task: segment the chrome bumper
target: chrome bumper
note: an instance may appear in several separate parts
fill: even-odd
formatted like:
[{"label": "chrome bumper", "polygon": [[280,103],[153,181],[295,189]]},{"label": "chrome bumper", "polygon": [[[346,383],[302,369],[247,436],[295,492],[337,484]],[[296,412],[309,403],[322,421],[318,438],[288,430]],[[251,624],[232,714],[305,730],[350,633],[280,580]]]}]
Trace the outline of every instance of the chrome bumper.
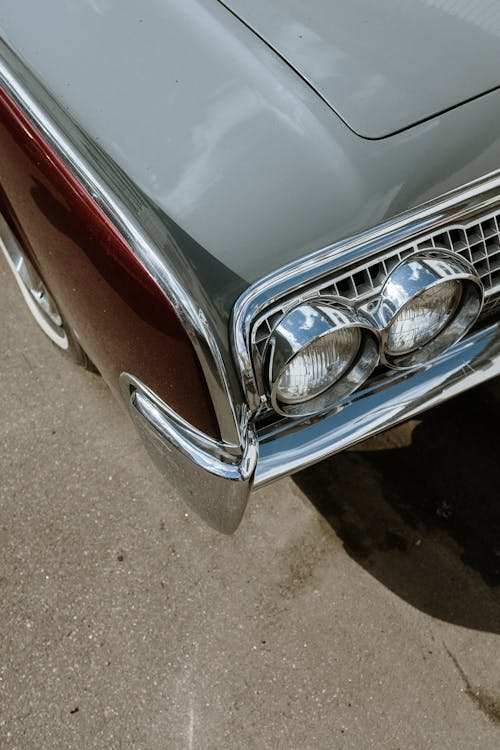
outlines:
[{"label": "chrome bumper", "polygon": [[122,392],[128,403],[129,412],[136,428],[154,462],[185,502],[211,526],[224,533],[233,533],[240,523],[252,485],[258,456],[257,439],[252,427],[248,425],[246,445],[237,450],[214,440],[193,427],[172,410],[141,382],[126,372],[120,377]]},{"label": "chrome bumper", "polygon": [[261,431],[257,438],[253,425],[248,424],[246,445],[241,447],[238,454],[196,430],[171,410],[140,382],[125,374],[121,377],[132,418],[154,461],[190,506],[212,526],[228,534],[236,529],[243,514],[252,486],[259,487],[304,468],[364,439],[393,426],[466,390],[500,374],[500,321],[470,336],[425,367],[407,374],[398,373],[369,389],[362,391],[343,408],[328,416],[307,421],[283,420],[273,427]]}]

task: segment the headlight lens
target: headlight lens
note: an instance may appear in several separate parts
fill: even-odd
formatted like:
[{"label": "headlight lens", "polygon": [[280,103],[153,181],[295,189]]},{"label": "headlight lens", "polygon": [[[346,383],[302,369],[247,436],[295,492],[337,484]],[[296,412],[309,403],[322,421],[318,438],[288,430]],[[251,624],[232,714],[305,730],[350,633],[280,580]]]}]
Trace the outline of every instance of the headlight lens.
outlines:
[{"label": "headlight lens", "polygon": [[401,309],[390,326],[388,332],[386,349],[389,354],[396,355],[409,353],[433,340],[448,323],[455,313],[461,300],[462,292],[462,284],[458,281],[452,280],[443,282],[417,295]]},{"label": "headlight lens", "polygon": [[[258,349],[263,363],[261,383],[273,408],[277,413],[290,417],[309,417],[331,410],[342,402],[365,382],[379,363],[397,369],[407,369],[426,363],[459,341],[475,322],[482,308],[484,294],[482,284],[473,266],[460,256],[435,247],[424,248],[404,258],[390,273],[386,279],[377,301],[362,302],[355,307],[341,298],[321,294],[290,309],[280,317],[266,338],[264,349]],[[266,325],[274,317],[268,314]]]},{"label": "headlight lens", "polygon": [[278,380],[276,386],[276,393],[279,400],[287,404],[294,404],[311,399],[322,393],[340,378],[346,371],[352,363],[360,345],[361,335],[358,328],[348,328],[329,332],[301,350],[287,365]]},{"label": "headlight lens", "polygon": [[371,373],[379,361],[379,340],[375,331],[366,323],[358,319],[352,309],[330,297],[328,300],[316,300],[298,305],[283,316],[270,335],[264,354],[267,376],[267,385],[272,405],[277,412],[289,416],[309,416],[331,409],[334,404],[351,393],[362,384]]},{"label": "headlight lens", "polygon": [[382,336],[382,363],[396,369],[406,369],[426,363],[458,342],[467,332],[477,319],[483,305],[483,289],[479,278],[472,265],[460,256],[432,247],[405,258],[389,275],[383,287],[377,307],[371,315]]}]

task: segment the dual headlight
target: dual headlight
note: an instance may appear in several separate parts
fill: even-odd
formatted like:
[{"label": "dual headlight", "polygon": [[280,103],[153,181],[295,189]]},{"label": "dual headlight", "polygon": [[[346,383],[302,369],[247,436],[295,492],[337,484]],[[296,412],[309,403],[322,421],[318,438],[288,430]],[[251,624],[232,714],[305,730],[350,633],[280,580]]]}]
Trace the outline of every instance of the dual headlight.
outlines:
[{"label": "dual headlight", "polygon": [[462,259],[443,252],[430,251],[409,257],[394,269],[385,282],[378,301],[369,311],[355,308],[333,298],[321,297],[299,304],[286,313],[273,329],[264,353],[266,383],[273,408],[279,413],[289,416],[309,416],[325,411],[360,387],[379,363],[400,370],[424,364],[458,341],[470,328],[479,315],[483,300],[482,285],[472,266]]}]

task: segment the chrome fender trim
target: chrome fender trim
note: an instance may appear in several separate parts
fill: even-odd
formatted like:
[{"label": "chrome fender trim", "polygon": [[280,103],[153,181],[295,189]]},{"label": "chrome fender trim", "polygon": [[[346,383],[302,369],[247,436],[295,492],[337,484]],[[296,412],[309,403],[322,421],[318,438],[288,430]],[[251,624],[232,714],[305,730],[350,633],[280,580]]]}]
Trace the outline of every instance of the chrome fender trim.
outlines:
[{"label": "chrome fender trim", "polygon": [[150,233],[155,221],[149,220],[149,230],[136,218],[141,215],[148,216],[148,208],[140,194],[126,179],[96,143],[73,122],[0,36],[0,84],[15,104],[34,126],[111,223],[172,304],[191,341],[203,370],[223,439],[237,454],[244,435],[241,431],[245,423],[238,390],[232,382],[217,339],[203,311],[195,301],[189,289],[169,262],[165,254],[160,253],[156,240]]},{"label": "chrome fender trim", "polygon": [[214,440],[191,425],[162,401],[143,383],[128,373],[122,373],[120,380],[122,391],[128,405],[129,414],[149,454],[160,471],[186,503],[206,522],[218,531],[228,534],[233,533],[241,521],[253,483],[258,457],[258,447],[257,438],[252,426],[248,425],[246,431],[246,440],[238,456],[234,455],[234,446],[230,452],[225,444]]}]

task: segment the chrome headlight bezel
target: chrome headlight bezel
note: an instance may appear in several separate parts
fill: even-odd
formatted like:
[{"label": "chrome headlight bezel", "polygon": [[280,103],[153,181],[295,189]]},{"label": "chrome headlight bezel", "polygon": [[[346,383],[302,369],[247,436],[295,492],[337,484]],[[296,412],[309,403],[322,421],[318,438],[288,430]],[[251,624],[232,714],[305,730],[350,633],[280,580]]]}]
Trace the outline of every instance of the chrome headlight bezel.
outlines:
[{"label": "chrome headlight bezel", "polygon": [[[312,299],[294,306],[279,320],[270,335],[263,355],[266,386],[271,405],[278,414],[290,417],[302,417],[313,416],[331,410],[335,404],[348,396],[361,386],[371,374],[379,362],[380,350],[379,338],[376,330],[349,306],[337,299]],[[278,386],[285,370],[299,353],[316,341],[320,341],[331,332],[343,331],[355,328],[359,333],[359,344],[346,367],[335,379],[320,392],[299,402],[289,403],[280,399]],[[301,321],[306,315],[308,319],[308,327],[301,326]]]},{"label": "chrome headlight bezel", "polygon": [[[476,321],[481,311],[484,297],[482,284],[473,267],[467,261],[435,246],[407,256],[388,275],[383,285],[377,301],[368,306],[347,304],[345,299],[326,295],[307,299],[289,307],[271,331],[263,353],[263,378],[269,402],[276,413],[289,417],[310,417],[331,411],[362,386],[379,364],[394,370],[404,370],[422,366],[458,342]],[[279,383],[286,369],[300,352],[332,331],[342,331],[350,328],[356,328],[360,334],[359,347],[346,367],[332,383],[316,394],[295,402],[280,398]],[[431,339],[402,354],[392,353],[388,344],[391,329],[400,314],[420,296],[451,280],[460,285],[459,297],[449,316]],[[299,317],[307,313],[311,323],[304,331],[300,324]]]},{"label": "chrome headlight bezel", "polygon": [[[303,300],[326,296],[337,297],[370,316],[376,308],[384,283],[395,267],[407,258],[420,253],[424,248],[446,252],[452,257],[463,258],[474,268],[474,282],[479,278],[484,288],[484,305],[478,318],[477,324],[498,307],[500,296],[500,254],[496,254],[500,241],[500,172],[495,172],[415,207],[358,233],[336,241],[271,272],[248,287],[237,300],[233,309],[231,329],[232,344],[236,365],[247,406],[251,414],[264,425],[271,416],[272,406],[267,388],[263,353],[276,320],[295,304]],[[374,389],[385,388],[384,381],[393,382],[394,378],[405,377],[410,368],[388,368],[384,374],[381,367],[373,384]],[[363,394],[373,387],[367,382],[361,390]],[[413,368],[432,367],[432,362],[426,362]]]},{"label": "chrome headlight bezel", "polygon": [[[404,259],[389,275],[384,284],[376,308],[371,314],[375,326],[379,329],[382,342],[381,351],[381,363],[392,369],[407,369],[423,365],[445,351],[465,336],[480,315],[484,298],[483,286],[473,267],[464,259],[434,247],[419,252]],[[421,295],[448,281],[455,281],[461,284],[461,296],[454,311],[432,339],[408,351],[398,354],[391,351],[388,342],[390,331],[398,316]]]}]

